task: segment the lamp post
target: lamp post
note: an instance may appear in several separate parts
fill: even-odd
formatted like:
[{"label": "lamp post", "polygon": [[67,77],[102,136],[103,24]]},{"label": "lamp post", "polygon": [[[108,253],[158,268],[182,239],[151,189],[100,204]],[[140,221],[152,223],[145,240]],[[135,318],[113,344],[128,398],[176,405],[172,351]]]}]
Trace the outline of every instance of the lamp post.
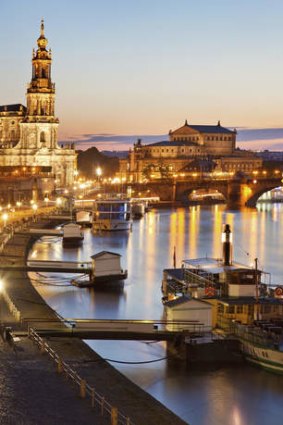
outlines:
[{"label": "lamp post", "polygon": [[4,228],[6,227],[7,221],[9,217],[7,213],[3,213],[2,216],[2,217]]},{"label": "lamp post", "polygon": [[99,182],[101,178],[102,174],[102,170],[100,166],[99,165],[96,169],[97,182]]},{"label": "lamp post", "polygon": [[35,202],[32,206],[32,208],[34,212],[34,217],[33,218],[35,222],[36,220],[36,213],[38,209],[37,203],[36,205]]}]

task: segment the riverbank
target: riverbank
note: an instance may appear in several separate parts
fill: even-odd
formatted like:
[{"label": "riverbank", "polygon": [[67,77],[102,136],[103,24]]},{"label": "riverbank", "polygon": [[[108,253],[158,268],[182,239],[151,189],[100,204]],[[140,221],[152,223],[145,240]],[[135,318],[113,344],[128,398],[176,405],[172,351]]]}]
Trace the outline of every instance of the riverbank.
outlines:
[{"label": "riverbank", "polygon": [[[126,418],[130,418],[131,424],[140,425],[146,424],[151,425],[180,425],[187,424],[164,406],[129,380],[105,361],[82,341],[76,338],[48,338],[48,345],[88,383],[92,387],[108,401],[111,405],[116,407]],[[33,327],[42,326],[41,319],[53,321],[52,326],[64,326],[55,311],[49,307],[34,288],[27,274],[23,272],[6,272],[2,276],[5,285],[4,298],[13,309],[17,320],[5,321],[15,329],[23,331],[27,329],[28,322],[33,320]],[[31,236],[14,234],[3,248],[1,262],[21,264],[25,262],[28,251],[32,244]],[[46,355],[42,356],[37,350],[30,351],[22,345],[26,341],[26,346],[32,343],[25,337],[21,337],[19,342],[15,342],[15,353],[21,352],[21,344],[25,353],[29,353],[30,357],[35,364],[44,358],[50,365],[52,378],[47,374],[41,375],[38,370],[41,367],[36,368],[37,379],[34,375],[36,385],[42,385],[43,380],[46,385],[51,384],[56,377],[56,385],[66,384],[62,377],[56,375],[56,369]],[[46,413],[46,421],[42,418],[37,422],[29,419],[29,412],[23,413],[23,424],[40,424],[59,423],[53,414],[53,420],[48,416],[53,408],[53,402],[42,408],[42,415]],[[60,424],[79,423],[95,423],[103,425],[110,422],[110,417],[106,423],[106,418],[101,416],[99,411],[93,408],[91,422],[82,422],[80,415],[77,422],[70,422],[61,418]],[[26,391],[31,393],[31,400],[37,394],[32,387],[27,386]],[[67,404],[68,413],[74,409],[72,402]],[[74,399],[83,405],[86,404],[86,400],[77,400],[74,389]],[[44,398],[44,390],[38,394],[41,394],[40,398]],[[43,225],[37,222],[37,226]],[[35,318],[40,320],[34,322]],[[74,415],[78,414],[74,410]]]}]

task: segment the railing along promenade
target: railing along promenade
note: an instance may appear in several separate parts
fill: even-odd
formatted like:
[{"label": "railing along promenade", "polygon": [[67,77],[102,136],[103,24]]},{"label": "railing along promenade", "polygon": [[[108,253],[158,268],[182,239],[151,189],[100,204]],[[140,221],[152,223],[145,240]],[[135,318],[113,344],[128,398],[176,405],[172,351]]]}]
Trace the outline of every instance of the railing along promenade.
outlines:
[{"label": "railing along promenade", "polygon": [[64,361],[62,359],[49,345],[43,338],[41,338],[33,328],[29,328],[29,336],[34,343],[36,343],[42,353],[46,352],[53,360],[57,366],[57,372],[60,374],[65,374],[74,384],[78,386],[79,390],[80,397],[84,399],[88,397],[90,400],[92,408],[98,407],[102,416],[108,415],[111,421],[111,425],[134,425],[130,418],[125,416],[119,411],[117,407],[112,406],[103,396],[96,392],[94,387],[90,386],[73,368]]}]

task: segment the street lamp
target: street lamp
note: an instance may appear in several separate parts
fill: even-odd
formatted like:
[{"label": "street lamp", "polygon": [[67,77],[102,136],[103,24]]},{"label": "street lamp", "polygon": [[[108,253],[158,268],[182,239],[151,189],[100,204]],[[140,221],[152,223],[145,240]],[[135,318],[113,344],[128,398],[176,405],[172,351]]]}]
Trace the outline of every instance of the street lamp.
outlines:
[{"label": "street lamp", "polygon": [[4,228],[5,228],[7,223],[8,217],[9,217],[7,213],[3,213],[2,215],[2,219],[4,224]]},{"label": "street lamp", "polygon": [[96,174],[98,178],[100,178],[102,174],[102,170],[101,167],[98,166],[96,169]]},{"label": "street lamp", "polygon": [[36,218],[36,213],[38,208],[37,204],[34,203],[32,206],[32,208],[34,212],[34,222]]}]

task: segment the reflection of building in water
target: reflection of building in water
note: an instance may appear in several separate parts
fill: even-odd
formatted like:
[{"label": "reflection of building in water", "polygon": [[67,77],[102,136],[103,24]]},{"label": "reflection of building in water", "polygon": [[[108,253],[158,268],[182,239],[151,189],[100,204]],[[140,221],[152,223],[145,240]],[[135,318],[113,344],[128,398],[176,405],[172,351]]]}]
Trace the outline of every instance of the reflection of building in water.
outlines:
[{"label": "reflection of building in water", "polygon": [[54,190],[56,175],[56,185],[62,187],[70,186],[73,182],[74,168],[76,155],[72,145],[64,148],[58,146],[57,141],[58,120],[55,116],[55,85],[51,79],[51,50],[46,49],[48,42],[44,33],[44,24],[42,20],[40,36],[37,41],[38,49],[33,51],[32,64],[32,79],[28,86],[26,95],[27,107],[17,104],[0,106],[0,176],[4,176],[6,181],[10,179],[12,183],[20,178],[30,182],[30,188],[35,185],[40,192]]},{"label": "reflection of building in water", "polygon": [[221,126],[220,122],[216,125],[189,125],[187,120],[183,126],[173,131],[169,130],[169,141],[162,141],[147,145],[143,145],[140,138],[134,145],[133,149],[129,151],[128,159],[120,159],[119,177],[135,182],[140,182],[145,179],[172,176],[177,173],[184,175],[194,172],[208,172],[217,171],[235,173],[239,171],[250,172],[262,166],[262,160],[250,152],[240,150],[236,148],[236,130],[230,130]]}]

